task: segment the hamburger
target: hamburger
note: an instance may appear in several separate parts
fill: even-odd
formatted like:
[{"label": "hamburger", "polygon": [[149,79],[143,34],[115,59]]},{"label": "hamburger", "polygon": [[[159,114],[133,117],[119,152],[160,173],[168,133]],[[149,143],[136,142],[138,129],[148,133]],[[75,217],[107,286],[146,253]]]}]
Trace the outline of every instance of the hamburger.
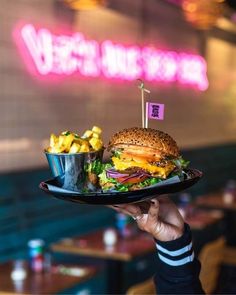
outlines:
[{"label": "hamburger", "polygon": [[148,128],[133,127],[118,132],[113,135],[110,140],[107,149],[112,154],[111,159],[111,163],[105,164],[102,171],[99,175],[99,182],[102,190],[131,191],[144,188],[150,186],[175,175],[183,176],[183,169],[187,167],[188,163],[180,155],[178,146],[174,139],[169,135],[159,130]]}]

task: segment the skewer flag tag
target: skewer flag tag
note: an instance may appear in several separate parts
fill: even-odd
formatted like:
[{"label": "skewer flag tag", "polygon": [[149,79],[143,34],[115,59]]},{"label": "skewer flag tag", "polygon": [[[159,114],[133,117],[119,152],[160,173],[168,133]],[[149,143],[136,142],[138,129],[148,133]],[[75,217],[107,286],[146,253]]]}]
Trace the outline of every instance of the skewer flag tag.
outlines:
[{"label": "skewer flag tag", "polygon": [[163,120],[164,118],[164,104],[152,103],[146,102],[146,118],[150,119]]}]

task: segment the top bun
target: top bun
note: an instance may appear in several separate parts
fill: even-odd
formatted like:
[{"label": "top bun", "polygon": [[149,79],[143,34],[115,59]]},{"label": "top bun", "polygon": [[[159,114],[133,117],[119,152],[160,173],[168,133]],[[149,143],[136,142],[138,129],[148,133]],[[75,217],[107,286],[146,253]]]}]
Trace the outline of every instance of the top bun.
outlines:
[{"label": "top bun", "polygon": [[177,144],[173,138],[166,133],[159,130],[148,128],[144,128],[134,127],[132,128],[128,128],[118,132],[113,135],[110,140],[107,149],[108,151],[113,150],[119,147],[119,145],[132,145],[151,148],[157,150],[162,154],[168,156],[179,157],[179,150]]}]

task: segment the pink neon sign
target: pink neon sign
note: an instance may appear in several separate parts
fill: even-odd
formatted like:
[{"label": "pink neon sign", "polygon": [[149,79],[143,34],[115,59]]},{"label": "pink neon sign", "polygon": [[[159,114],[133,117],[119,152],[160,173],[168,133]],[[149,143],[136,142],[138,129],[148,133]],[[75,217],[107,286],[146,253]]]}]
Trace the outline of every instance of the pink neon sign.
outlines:
[{"label": "pink neon sign", "polygon": [[108,40],[100,43],[94,40],[86,40],[82,33],[75,33],[71,35],[56,35],[44,28],[37,30],[30,23],[22,27],[20,31],[20,36],[24,43],[33,61],[38,73],[45,76],[50,74],[63,75],[69,75],[77,73],[85,77],[98,77],[103,76],[108,79],[118,79],[130,81],[140,78],[153,82],[175,82],[196,87],[202,91],[208,89],[208,80],[206,74],[207,67],[205,61],[201,56],[171,51],[163,51],[150,47],[126,46],[112,42]]}]

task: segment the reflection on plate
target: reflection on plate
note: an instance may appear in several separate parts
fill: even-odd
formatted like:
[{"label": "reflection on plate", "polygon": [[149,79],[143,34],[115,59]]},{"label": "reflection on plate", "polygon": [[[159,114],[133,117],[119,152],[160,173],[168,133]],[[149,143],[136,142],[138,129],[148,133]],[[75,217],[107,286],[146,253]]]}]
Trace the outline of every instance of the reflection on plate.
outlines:
[{"label": "reflection on plate", "polygon": [[156,196],[165,194],[176,193],[186,189],[194,185],[202,176],[202,172],[198,170],[194,169],[185,170],[187,176],[185,180],[180,181],[179,179],[175,179],[171,181],[168,180],[151,187],[135,191],[127,192],[102,192],[100,191],[87,193],[83,193],[62,189],[58,178],[54,178],[40,183],[39,187],[45,192],[57,198],[72,202],[88,204],[107,205],[138,202],[146,200]]}]

